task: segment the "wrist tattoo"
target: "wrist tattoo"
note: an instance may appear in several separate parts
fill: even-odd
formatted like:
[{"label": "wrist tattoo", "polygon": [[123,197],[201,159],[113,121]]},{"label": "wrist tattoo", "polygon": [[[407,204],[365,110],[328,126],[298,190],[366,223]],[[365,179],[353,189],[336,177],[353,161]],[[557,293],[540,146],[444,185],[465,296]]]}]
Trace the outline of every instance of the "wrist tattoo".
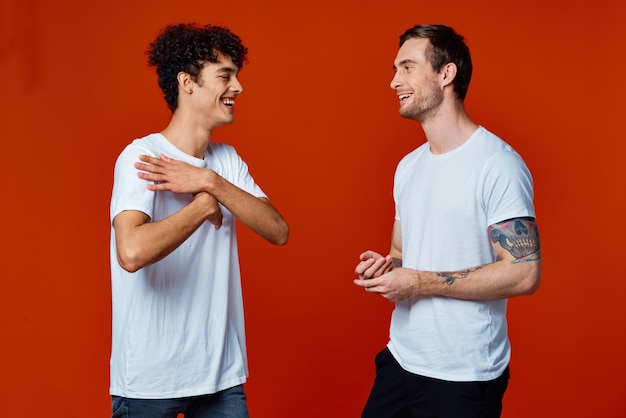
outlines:
[{"label": "wrist tattoo", "polygon": [[391,267],[392,269],[395,268],[402,267],[402,259],[393,257],[395,258],[392,259]]},{"label": "wrist tattoo", "polygon": [[469,276],[470,273],[475,271],[481,268],[481,266],[476,267],[455,272],[440,272],[434,273],[438,276],[444,278],[444,283],[448,285],[452,285],[457,279],[463,279]]}]

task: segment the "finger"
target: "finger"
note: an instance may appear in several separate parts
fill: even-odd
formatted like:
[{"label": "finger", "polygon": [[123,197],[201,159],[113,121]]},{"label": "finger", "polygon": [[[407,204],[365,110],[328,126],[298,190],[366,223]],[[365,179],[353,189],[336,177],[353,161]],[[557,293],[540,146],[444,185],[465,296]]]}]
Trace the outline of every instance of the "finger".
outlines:
[{"label": "finger", "polygon": [[377,277],[383,274],[385,269],[385,265],[387,262],[386,258],[380,258],[376,260],[375,260],[373,264],[365,271],[364,276],[371,277],[369,278]]},{"label": "finger", "polygon": [[134,162],[134,167],[139,170],[152,173],[157,172],[157,166],[150,164],[138,162]]},{"label": "finger", "polygon": [[379,284],[373,279],[362,279],[358,278],[360,279],[354,279],[353,282],[354,284],[367,290],[367,289],[375,287]]},{"label": "finger", "polygon": [[220,212],[220,214],[212,216],[209,219],[208,217],[209,222],[213,224],[215,227],[215,229],[219,229],[222,225],[223,217]]},{"label": "finger", "polygon": [[391,266],[393,261],[392,257],[388,255],[384,259],[385,261],[377,272],[375,277],[377,277],[391,270]]},{"label": "finger", "polygon": [[148,172],[138,172],[137,175],[140,178],[145,180],[158,182],[162,181],[162,176],[159,174]]},{"label": "finger", "polygon": [[378,294],[382,295],[380,286],[376,285],[371,285],[372,280],[366,280],[365,282],[364,280],[363,290],[368,293]]},{"label": "finger", "polygon": [[150,183],[146,186],[148,190],[155,191],[171,191],[171,189],[168,183]]},{"label": "finger", "polygon": [[158,158],[152,156],[146,155],[140,155],[139,158],[140,161],[146,162],[153,165],[157,165],[159,164],[161,160]]},{"label": "finger", "polygon": [[356,267],[355,270],[355,274],[359,275],[360,276],[373,264],[375,260],[372,258],[370,258],[360,262]]},{"label": "finger", "polygon": [[382,257],[381,255],[371,250],[367,250],[360,255],[359,258],[362,261],[364,261],[371,258],[376,259]]}]

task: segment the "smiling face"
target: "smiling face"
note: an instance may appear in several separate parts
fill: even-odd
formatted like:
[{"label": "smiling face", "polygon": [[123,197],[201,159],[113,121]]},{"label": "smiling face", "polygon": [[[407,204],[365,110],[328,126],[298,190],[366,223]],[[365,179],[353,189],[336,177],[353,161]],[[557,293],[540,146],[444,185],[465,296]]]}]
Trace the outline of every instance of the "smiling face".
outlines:
[{"label": "smiling face", "polygon": [[427,56],[430,41],[425,38],[413,38],[407,40],[400,48],[394,62],[394,68],[396,72],[390,84],[391,88],[395,90],[398,96],[400,104],[399,114],[403,117],[415,120],[423,123],[436,114],[444,98],[443,91],[440,81],[439,73],[435,72]]},{"label": "smiling face", "polygon": [[232,123],[234,119],[234,106],[237,95],[242,92],[243,88],[238,79],[239,68],[233,63],[231,58],[222,54],[218,54],[220,60],[216,63],[208,62],[204,64],[196,82],[191,82],[190,104],[192,114],[200,118],[200,122],[210,130],[222,125]]}]

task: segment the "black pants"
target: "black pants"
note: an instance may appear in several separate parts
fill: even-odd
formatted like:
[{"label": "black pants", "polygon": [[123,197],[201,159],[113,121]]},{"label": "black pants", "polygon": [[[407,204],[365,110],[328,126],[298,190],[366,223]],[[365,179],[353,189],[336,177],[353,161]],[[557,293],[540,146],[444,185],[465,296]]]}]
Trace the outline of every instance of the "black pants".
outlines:
[{"label": "black pants", "polygon": [[366,405],[362,414],[362,418],[499,418],[502,410],[502,399],[507,387],[509,378],[509,371],[508,367],[502,375],[494,380],[482,382],[450,382],[417,375],[406,371],[399,365],[389,350],[386,348],[376,356],[376,376],[373,387]]}]

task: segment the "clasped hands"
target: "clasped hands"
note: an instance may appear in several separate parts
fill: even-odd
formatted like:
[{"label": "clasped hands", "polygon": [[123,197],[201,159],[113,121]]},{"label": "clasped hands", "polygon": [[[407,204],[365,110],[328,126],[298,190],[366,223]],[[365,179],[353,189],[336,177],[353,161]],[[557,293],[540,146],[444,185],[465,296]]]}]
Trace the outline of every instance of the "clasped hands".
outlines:
[{"label": "clasped hands", "polygon": [[181,194],[188,193],[193,194],[194,199],[206,199],[209,210],[209,214],[206,219],[218,229],[221,227],[223,217],[219,203],[215,197],[207,191],[211,180],[211,176],[218,176],[213,170],[197,167],[182,161],[171,159],[162,154],[158,158],[146,155],[139,155],[140,162],[136,162],[134,165],[136,169],[140,170],[137,174],[139,178],[153,182],[147,185],[148,189],[154,191],[168,191]]},{"label": "clasped hands", "polygon": [[373,251],[369,250],[359,256],[360,261],[355,268],[355,272],[360,278],[353,280],[356,285],[362,287],[365,291],[375,293],[391,301],[397,301],[406,299],[417,294],[419,288],[417,271],[400,267],[392,268],[392,263],[393,259],[390,255],[384,256]]}]

